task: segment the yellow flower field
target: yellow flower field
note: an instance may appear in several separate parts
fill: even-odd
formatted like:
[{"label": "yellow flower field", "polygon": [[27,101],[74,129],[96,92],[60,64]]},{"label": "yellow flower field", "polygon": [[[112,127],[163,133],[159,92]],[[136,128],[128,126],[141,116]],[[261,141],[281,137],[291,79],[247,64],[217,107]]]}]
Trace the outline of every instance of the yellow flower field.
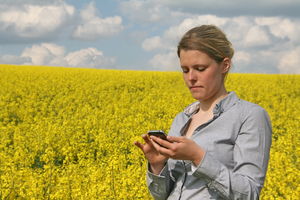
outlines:
[{"label": "yellow flower field", "polygon": [[[134,141],[141,140],[140,135],[151,129],[160,129],[168,131],[174,117],[179,112],[186,106],[194,101],[184,84],[180,72],[154,72],[43,67],[0,65],[0,199],[140,199],[144,200],[151,199],[146,187],[145,180],[146,162],[140,151],[133,145]],[[240,98],[259,104],[267,110],[271,118],[273,129],[273,136],[270,161],[265,186],[261,195],[261,199],[299,199],[300,193],[300,171],[299,167],[300,145],[299,137],[300,133],[300,75],[269,75],[247,74],[230,74],[227,80],[227,89],[236,91]]]}]

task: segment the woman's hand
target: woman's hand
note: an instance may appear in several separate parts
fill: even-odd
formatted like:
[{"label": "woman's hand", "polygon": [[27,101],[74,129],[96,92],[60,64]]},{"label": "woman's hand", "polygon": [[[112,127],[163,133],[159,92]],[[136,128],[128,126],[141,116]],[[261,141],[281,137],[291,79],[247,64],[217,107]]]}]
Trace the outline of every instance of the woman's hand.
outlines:
[{"label": "woman's hand", "polygon": [[158,152],[162,155],[175,159],[182,160],[188,160],[192,161],[195,166],[199,165],[205,153],[205,151],[192,140],[182,136],[180,137],[167,136],[168,141],[160,139],[160,138],[154,136],[150,136],[152,143],[152,144],[156,150]]},{"label": "woman's hand", "polygon": [[152,173],[156,174],[157,175],[160,173],[164,166],[166,161],[167,161],[168,157],[163,155],[159,153],[153,145],[153,142],[150,140],[148,135],[146,134],[142,135],[143,140],[144,138],[145,144],[138,142],[133,143],[143,151],[144,155],[148,161],[150,165]]}]

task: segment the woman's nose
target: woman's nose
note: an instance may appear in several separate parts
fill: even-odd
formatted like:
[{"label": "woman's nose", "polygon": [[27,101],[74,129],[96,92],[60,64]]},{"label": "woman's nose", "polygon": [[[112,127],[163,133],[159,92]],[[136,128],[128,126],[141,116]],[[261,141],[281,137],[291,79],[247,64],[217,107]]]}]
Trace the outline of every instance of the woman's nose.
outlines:
[{"label": "woman's nose", "polygon": [[196,78],[196,72],[194,70],[190,70],[188,75],[188,79],[191,81],[196,80],[197,76]]}]

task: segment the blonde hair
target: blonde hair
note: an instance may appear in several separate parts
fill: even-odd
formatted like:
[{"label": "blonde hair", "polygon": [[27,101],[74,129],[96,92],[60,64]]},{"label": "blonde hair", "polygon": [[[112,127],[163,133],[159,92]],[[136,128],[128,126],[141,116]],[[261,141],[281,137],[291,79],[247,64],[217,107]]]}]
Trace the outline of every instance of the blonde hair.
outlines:
[{"label": "blonde hair", "polygon": [[221,63],[226,57],[232,59],[234,54],[234,50],[231,43],[227,38],[223,31],[217,27],[213,25],[203,25],[191,29],[187,32],[184,35],[180,41],[177,47],[177,54],[180,58],[180,50],[197,50],[205,53],[208,55],[218,63]]}]

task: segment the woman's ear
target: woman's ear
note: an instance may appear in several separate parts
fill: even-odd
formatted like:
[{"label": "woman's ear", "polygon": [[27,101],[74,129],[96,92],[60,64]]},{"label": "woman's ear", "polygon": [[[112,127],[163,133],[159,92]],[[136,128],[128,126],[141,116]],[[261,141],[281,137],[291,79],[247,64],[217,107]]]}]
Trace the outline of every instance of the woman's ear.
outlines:
[{"label": "woman's ear", "polygon": [[229,70],[231,66],[231,59],[230,59],[226,57],[226,59],[225,57],[222,63],[222,71],[223,73],[227,73]]}]

